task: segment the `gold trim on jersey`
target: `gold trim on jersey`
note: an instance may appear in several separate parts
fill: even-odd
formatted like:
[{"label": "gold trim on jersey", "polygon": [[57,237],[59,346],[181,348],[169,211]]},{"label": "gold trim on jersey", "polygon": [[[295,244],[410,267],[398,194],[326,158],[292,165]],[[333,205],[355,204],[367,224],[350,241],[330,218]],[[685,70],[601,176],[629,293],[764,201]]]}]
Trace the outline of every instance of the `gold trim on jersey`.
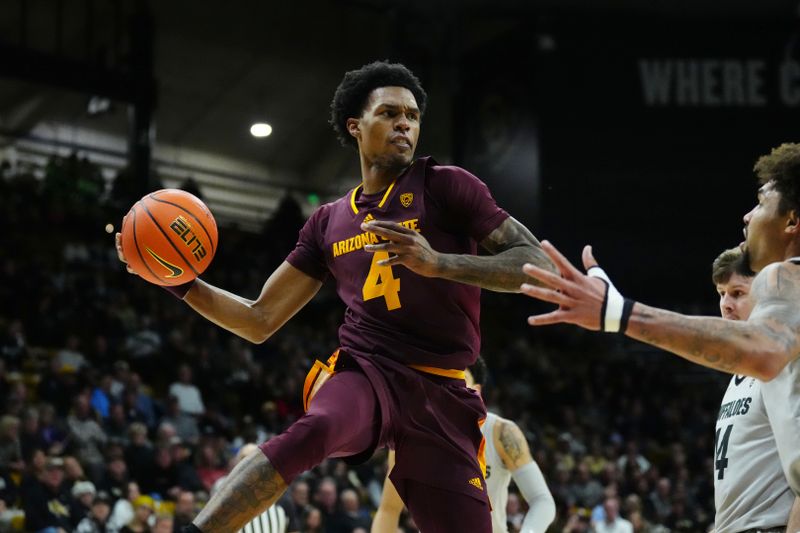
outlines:
[{"label": "gold trim on jersey", "polygon": [[460,379],[465,379],[465,371],[456,369],[445,369],[436,367],[410,364],[409,367],[423,372],[449,378]]},{"label": "gold trim on jersey", "polygon": [[[359,189],[363,187],[363,183],[353,189],[350,199],[350,203],[351,207],[355,214],[358,214],[359,211],[356,205],[356,196]],[[382,208],[386,201],[396,182],[396,178],[389,186],[377,207]]]}]

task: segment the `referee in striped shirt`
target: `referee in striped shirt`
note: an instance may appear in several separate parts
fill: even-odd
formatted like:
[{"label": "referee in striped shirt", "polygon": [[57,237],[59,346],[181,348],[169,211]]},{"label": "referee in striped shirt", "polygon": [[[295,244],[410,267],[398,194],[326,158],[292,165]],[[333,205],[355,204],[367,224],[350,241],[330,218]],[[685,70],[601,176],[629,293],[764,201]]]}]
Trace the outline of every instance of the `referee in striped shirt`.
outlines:
[{"label": "referee in striped shirt", "polygon": [[[248,523],[240,530],[240,533],[299,533],[299,528],[298,523],[292,505],[282,497],[282,498]],[[231,469],[248,455],[259,451],[257,445],[249,443],[241,447],[234,460]],[[226,479],[222,478],[216,483],[214,488],[217,489],[223,485]]]}]

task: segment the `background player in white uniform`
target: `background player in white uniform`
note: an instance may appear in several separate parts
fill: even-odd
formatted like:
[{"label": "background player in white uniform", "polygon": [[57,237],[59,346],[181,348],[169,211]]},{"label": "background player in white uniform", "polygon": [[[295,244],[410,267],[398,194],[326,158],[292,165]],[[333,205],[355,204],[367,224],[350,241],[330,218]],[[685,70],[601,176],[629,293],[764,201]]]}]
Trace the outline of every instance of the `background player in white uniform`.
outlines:
[{"label": "background player in white uniform", "polygon": [[[528,444],[522,432],[514,422],[489,412],[481,429],[485,439],[486,485],[492,508],[491,514],[493,533],[508,533],[506,510],[509,484],[513,479],[529,506],[519,533],[543,533],[554,520],[556,512],[555,503],[540,469],[531,456]],[[372,524],[371,533],[396,533],[403,508],[403,503],[387,475],[380,505]],[[480,393],[487,379],[486,363],[480,356],[476,362],[465,371],[466,385]],[[394,463],[393,452],[389,452],[389,471]]]},{"label": "background player in white uniform", "polygon": [[[799,506],[792,507],[796,499],[782,470],[776,442],[761,391],[773,385],[750,377],[734,375],[731,379],[721,405],[716,424],[714,471],[715,501],[715,533],[737,533],[750,530],[782,532],[786,530],[793,532],[800,528]],[[712,267],[712,278],[720,297],[719,305],[722,317],[731,320],[747,320],[753,307],[750,295],[752,276],[744,264],[741,249],[736,248],[725,251],[716,258]]]}]

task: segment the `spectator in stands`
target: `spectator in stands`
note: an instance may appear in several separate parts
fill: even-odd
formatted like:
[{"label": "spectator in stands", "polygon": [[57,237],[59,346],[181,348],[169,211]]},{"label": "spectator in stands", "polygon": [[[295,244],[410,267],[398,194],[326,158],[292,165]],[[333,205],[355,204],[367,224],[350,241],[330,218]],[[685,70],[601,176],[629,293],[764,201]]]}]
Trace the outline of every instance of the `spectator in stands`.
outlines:
[{"label": "spectator in stands", "polygon": [[85,357],[79,349],[80,339],[77,334],[68,334],[64,347],[56,353],[55,358],[58,364],[58,369],[63,370],[79,371],[88,364]]},{"label": "spectator in stands", "polygon": [[21,494],[27,530],[39,532],[41,530],[56,532],[60,527],[65,531],[71,531],[71,526],[69,518],[69,495],[64,489],[63,480],[64,482],[63,461],[59,458],[49,458],[42,472],[28,483]]},{"label": "spectator in stands", "polygon": [[178,369],[178,381],[169,386],[169,394],[176,397],[181,411],[188,414],[198,416],[204,414],[205,408],[200,391],[192,382],[192,369],[186,364],[181,364]]},{"label": "spectator in stands", "polygon": [[20,473],[23,471],[25,465],[23,459],[22,451],[19,434],[20,430],[20,419],[14,416],[7,415],[0,417],[0,471],[10,471]]},{"label": "spectator in stands", "polygon": [[65,424],[57,418],[57,412],[55,408],[52,404],[47,403],[40,405],[39,414],[40,420],[39,424],[41,428],[41,435],[46,445],[46,452],[52,455],[60,455],[64,450],[68,436],[68,431]]},{"label": "spectator in stands", "polygon": [[176,396],[170,394],[166,404],[166,411],[164,416],[161,420],[162,423],[168,423],[174,426],[176,433],[182,440],[196,446],[200,435],[198,423],[196,417],[185,412],[180,409],[180,402]]},{"label": "spectator in stands", "polygon": [[99,492],[94,499],[91,509],[88,515],[82,519],[75,530],[75,533],[116,533],[116,529],[112,529],[108,527],[108,522],[110,511],[110,500],[107,494]]},{"label": "spectator in stands", "polygon": [[79,481],[74,484],[71,489],[71,497],[69,515],[72,528],[75,528],[84,518],[88,516],[92,508],[96,494],[96,489],[94,484],[89,481]]},{"label": "spectator in stands", "polygon": [[358,496],[355,490],[351,489],[344,489],[339,496],[340,502],[340,508],[331,518],[329,522],[326,526],[326,531],[330,533],[351,533],[354,529],[361,528],[368,529],[371,524],[370,516],[362,510]]},{"label": "spectator in stands", "polygon": [[174,533],[179,533],[182,527],[189,525],[196,516],[197,512],[195,497],[193,493],[185,490],[181,490],[176,499],[174,513]]},{"label": "spectator in stands", "polygon": [[125,496],[116,500],[112,509],[108,522],[108,527],[110,531],[116,531],[120,530],[134,518],[134,504],[141,495],[138,484],[134,481],[130,481],[127,485]]},{"label": "spectator in stands", "polygon": [[631,523],[623,518],[619,514],[619,500],[614,497],[606,499],[603,504],[604,512],[604,519],[595,521],[593,525],[595,533],[633,533],[633,528]]},{"label": "spectator in stands", "polygon": [[154,451],[152,446],[147,437],[147,428],[143,423],[135,422],[130,425],[129,430],[129,443],[125,450],[125,460],[129,470],[137,481],[143,481],[145,475],[153,469],[154,461]]},{"label": "spectator in stands", "polygon": [[97,384],[93,389],[91,395],[90,405],[98,414],[103,422],[108,420],[111,403],[113,397],[111,392],[112,380],[112,376],[109,374],[102,374]]},{"label": "spectator in stands", "polygon": [[155,504],[153,498],[149,496],[143,495],[136,498],[133,502],[133,517],[130,522],[120,529],[120,533],[150,533],[151,531],[149,524],[150,519],[155,511]]},{"label": "spectator in stands", "polygon": [[175,521],[172,515],[166,514],[161,514],[156,517],[155,522],[152,531],[154,533],[173,533],[181,530],[175,529]]},{"label": "spectator in stands", "polygon": [[104,464],[104,460],[101,450],[107,442],[107,437],[103,430],[94,417],[90,405],[88,393],[81,393],[74,400],[73,412],[67,419],[67,425],[69,429],[71,446],[77,457],[86,468],[89,473],[90,479],[95,480],[100,478]]}]

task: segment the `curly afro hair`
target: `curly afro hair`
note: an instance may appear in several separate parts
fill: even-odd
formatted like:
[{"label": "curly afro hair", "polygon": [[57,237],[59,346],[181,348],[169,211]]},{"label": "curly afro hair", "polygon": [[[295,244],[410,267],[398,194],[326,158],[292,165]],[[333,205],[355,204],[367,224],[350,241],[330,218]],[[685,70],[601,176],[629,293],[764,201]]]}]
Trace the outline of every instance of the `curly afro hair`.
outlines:
[{"label": "curly afro hair", "polygon": [[772,183],[781,196],[779,207],[783,214],[792,209],[800,211],[800,144],[794,143],[785,143],[772,150],[770,154],[760,157],[754,166],[754,170],[761,184]]},{"label": "curly afro hair", "polygon": [[335,92],[331,105],[331,115],[330,122],[343,146],[357,146],[357,142],[348,132],[346,123],[349,118],[360,117],[372,91],[377,88],[394,86],[403,87],[411,91],[415,98],[421,114],[425,112],[427,96],[418,78],[406,67],[399,63],[391,63],[385,60],[372,62],[358,69],[347,72]]}]

